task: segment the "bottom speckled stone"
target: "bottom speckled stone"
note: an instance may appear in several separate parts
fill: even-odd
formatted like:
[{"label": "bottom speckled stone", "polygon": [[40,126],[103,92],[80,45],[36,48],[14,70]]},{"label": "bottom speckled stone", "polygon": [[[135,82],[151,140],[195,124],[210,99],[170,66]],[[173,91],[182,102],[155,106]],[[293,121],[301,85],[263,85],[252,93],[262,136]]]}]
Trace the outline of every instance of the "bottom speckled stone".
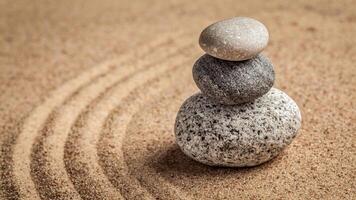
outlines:
[{"label": "bottom speckled stone", "polygon": [[176,118],[175,129],[176,142],[184,153],[195,160],[208,165],[236,167],[253,166],[258,165],[275,157],[292,141],[301,125],[301,115],[298,107],[294,101],[286,94],[278,89],[272,88],[268,93],[252,102],[238,105],[224,105],[215,103],[201,93],[197,93],[186,100],[181,107]]}]

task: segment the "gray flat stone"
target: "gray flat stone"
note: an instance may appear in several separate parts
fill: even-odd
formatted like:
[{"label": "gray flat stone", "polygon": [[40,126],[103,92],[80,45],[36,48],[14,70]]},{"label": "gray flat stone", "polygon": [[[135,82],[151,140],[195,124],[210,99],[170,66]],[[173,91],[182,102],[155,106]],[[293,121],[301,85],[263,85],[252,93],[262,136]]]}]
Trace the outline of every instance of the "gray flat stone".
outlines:
[{"label": "gray flat stone", "polygon": [[257,99],[253,102],[240,105],[228,106],[215,103],[201,93],[196,94],[187,99],[181,107],[176,118],[175,129],[176,142],[185,154],[195,160],[208,165],[217,166],[242,167],[259,165],[277,156],[287,145],[291,143],[301,125],[301,115],[298,107],[294,101],[286,94],[278,89],[272,88],[267,94]]},{"label": "gray flat stone", "polygon": [[229,19],[220,21],[213,24],[204,29],[201,34],[199,39],[199,43],[202,49],[208,54],[217,58],[233,61],[247,60],[255,56],[263,50],[268,44],[269,36],[267,28],[260,22],[254,19],[245,17],[237,17]]},{"label": "gray flat stone", "polygon": [[206,95],[219,103],[229,105],[239,104],[252,101],[257,98],[267,93],[273,85],[275,79],[275,75],[272,63],[264,56],[260,54],[254,58],[244,61],[227,61],[215,58],[209,55],[205,54],[197,60],[193,67],[193,78],[199,89]]}]

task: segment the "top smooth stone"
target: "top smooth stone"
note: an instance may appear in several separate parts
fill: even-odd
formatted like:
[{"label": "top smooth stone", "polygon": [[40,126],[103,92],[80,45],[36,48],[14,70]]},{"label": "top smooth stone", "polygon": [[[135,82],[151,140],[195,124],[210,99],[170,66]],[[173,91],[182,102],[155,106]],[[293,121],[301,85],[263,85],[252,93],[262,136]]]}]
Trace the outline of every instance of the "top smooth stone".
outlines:
[{"label": "top smooth stone", "polygon": [[228,19],[217,22],[211,25],[204,29],[200,35],[199,42],[202,49],[208,54],[214,57],[225,60],[233,61],[237,61],[246,60],[251,58],[255,56],[263,50],[267,46],[269,38],[269,34],[267,28],[260,22],[254,19],[245,17],[237,17]]}]

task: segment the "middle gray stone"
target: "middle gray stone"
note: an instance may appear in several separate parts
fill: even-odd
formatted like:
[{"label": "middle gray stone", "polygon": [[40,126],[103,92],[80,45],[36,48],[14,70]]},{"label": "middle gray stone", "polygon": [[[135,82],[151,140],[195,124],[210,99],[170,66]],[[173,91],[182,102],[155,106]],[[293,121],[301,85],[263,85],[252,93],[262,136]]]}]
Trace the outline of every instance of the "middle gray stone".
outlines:
[{"label": "middle gray stone", "polygon": [[260,54],[251,59],[243,61],[228,61],[215,58],[207,54],[205,54],[196,61],[193,67],[193,78],[199,89],[206,95],[216,102],[227,105],[239,104],[249,102],[267,93],[273,85],[275,77],[272,63],[264,56]]}]

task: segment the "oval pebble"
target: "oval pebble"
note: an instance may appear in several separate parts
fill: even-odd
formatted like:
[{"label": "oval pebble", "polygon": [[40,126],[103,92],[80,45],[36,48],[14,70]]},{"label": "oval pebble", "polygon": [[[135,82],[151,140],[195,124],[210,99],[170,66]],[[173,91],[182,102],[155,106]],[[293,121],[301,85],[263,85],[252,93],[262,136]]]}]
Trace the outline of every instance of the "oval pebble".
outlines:
[{"label": "oval pebble", "polygon": [[239,104],[252,101],[257,98],[267,93],[273,85],[275,79],[275,75],[272,63],[264,56],[260,54],[254,58],[244,61],[227,61],[215,58],[207,54],[205,54],[197,60],[193,67],[193,78],[200,91],[218,103],[229,105]]},{"label": "oval pebble", "polygon": [[207,165],[216,166],[241,167],[258,165],[267,161],[277,156],[287,145],[291,143],[301,125],[301,115],[298,107],[294,101],[286,94],[278,89],[272,88],[267,94],[257,99],[253,102],[240,105],[229,106],[215,103],[201,93],[196,94],[187,99],[181,107],[176,118],[175,129],[176,142],[185,154],[197,161]]},{"label": "oval pebble", "polygon": [[217,22],[211,25],[204,29],[200,35],[199,42],[202,49],[208,54],[217,58],[233,61],[237,61],[246,60],[251,58],[255,56],[263,50],[267,46],[269,38],[269,34],[267,28],[260,22],[254,19],[246,17],[236,17],[234,18],[228,19]]}]

